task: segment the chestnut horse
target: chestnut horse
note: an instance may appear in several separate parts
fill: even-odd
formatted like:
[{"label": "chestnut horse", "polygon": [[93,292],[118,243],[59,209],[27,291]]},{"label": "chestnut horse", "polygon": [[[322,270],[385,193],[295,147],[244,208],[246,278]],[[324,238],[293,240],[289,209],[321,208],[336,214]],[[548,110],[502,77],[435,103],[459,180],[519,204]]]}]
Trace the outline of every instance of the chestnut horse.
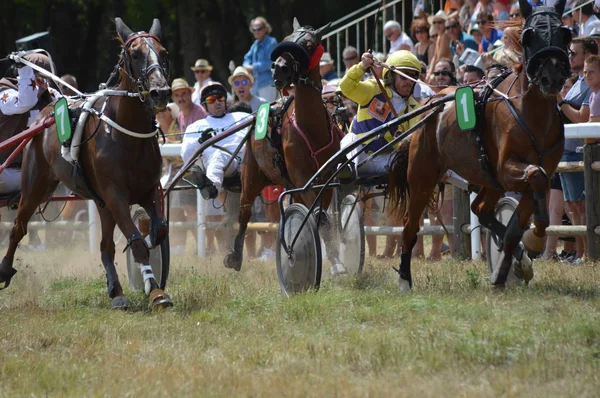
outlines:
[{"label": "chestnut horse", "polygon": [[[239,231],[235,239],[233,250],[224,259],[224,266],[240,271],[242,263],[244,240],[253,202],[263,188],[269,185],[277,185],[298,187],[304,185],[329,158],[340,149],[341,133],[329,115],[321,97],[322,84],[318,66],[323,50],[320,37],[328,30],[329,24],[316,30],[309,26],[302,27],[294,18],[294,31],[277,46],[271,54],[273,75],[276,87],[280,90],[289,88],[292,83],[295,87],[293,100],[282,116],[282,127],[278,133],[275,128],[270,129],[270,139],[256,140],[253,135],[246,146],[243,164],[241,169],[242,191],[240,202]],[[334,274],[345,272],[337,257],[337,250],[328,240],[329,225],[325,211],[331,200],[331,192],[323,196],[318,212],[322,234],[327,245],[327,250]],[[309,207],[314,202],[316,195],[311,191],[301,195],[298,201]],[[281,152],[272,143],[279,138],[281,142]],[[276,158],[283,158],[284,165],[275,163]]]},{"label": "chestnut horse", "polygon": [[[408,139],[403,141],[395,156],[390,181],[390,189],[395,195],[395,199],[405,211],[405,227],[402,239],[403,247],[399,272],[401,292],[412,288],[411,263],[411,250],[415,243],[421,215],[437,183],[447,170],[451,169],[480,189],[471,209],[479,218],[480,222],[496,236],[503,251],[490,277],[492,284],[504,286],[515,255],[515,268],[526,281],[532,277],[531,263],[520,242],[533,212],[535,228],[533,232],[536,237],[543,238],[549,221],[546,205],[546,192],[549,187],[549,178],[556,169],[564,148],[564,127],[556,105],[556,96],[570,72],[567,50],[571,37],[570,31],[560,23],[566,0],[559,0],[554,7],[537,7],[534,11],[526,0],[519,0],[521,11],[526,21],[521,37],[525,65],[517,65],[499,85],[484,105],[484,111],[478,115],[479,123],[473,131],[461,131],[457,125],[455,101],[447,102],[442,112],[430,119]],[[523,196],[512,218],[506,227],[494,218],[495,205],[506,191],[522,192]],[[451,88],[441,92],[438,96],[443,96],[455,90]]]},{"label": "chestnut horse", "polygon": [[[51,196],[58,183],[62,182],[78,196],[95,199],[102,224],[101,259],[106,271],[108,292],[113,308],[128,308],[128,303],[118,278],[114,263],[115,249],[113,233],[116,224],[127,238],[136,262],[140,264],[146,291],[153,309],[172,306],[171,300],[164,292],[164,277],[160,287],[149,265],[149,247],[130,216],[130,205],[138,204],[145,208],[151,218],[150,244],[158,246],[167,236],[168,228],[163,218],[161,189],[159,181],[161,175],[162,159],[156,135],[155,112],[167,106],[171,92],[168,81],[168,53],[162,45],[160,22],[156,18],[149,33],[142,32],[134,33],[120,18],[116,18],[116,29],[123,46],[117,69],[120,73],[120,82],[115,89],[128,96],[110,96],[105,90],[92,105],[96,112],[92,109],[84,127],[80,149],[79,162],[65,160],[61,155],[61,147],[55,125],[35,136],[25,149],[21,182],[22,193],[7,252],[0,266],[0,280],[7,287],[16,271],[12,266],[15,252],[19,243],[27,232],[27,223],[40,204]],[[51,105],[42,111],[42,117],[51,114]],[[81,167],[83,176],[73,174],[76,166]],[[105,118],[99,119],[100,111]]]}]

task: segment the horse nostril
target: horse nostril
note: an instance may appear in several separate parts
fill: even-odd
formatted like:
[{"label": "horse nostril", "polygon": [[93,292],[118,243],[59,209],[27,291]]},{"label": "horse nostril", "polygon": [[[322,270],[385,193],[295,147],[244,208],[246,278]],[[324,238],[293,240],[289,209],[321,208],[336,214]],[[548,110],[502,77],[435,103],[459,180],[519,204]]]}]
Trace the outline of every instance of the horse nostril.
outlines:
[{"label": "horse nostril", "polygon": [[157,88],[155,89],[151,89],[149,93],[152,99],[166,98],[169,98],[171,95],[171,89],[169,88]]}]

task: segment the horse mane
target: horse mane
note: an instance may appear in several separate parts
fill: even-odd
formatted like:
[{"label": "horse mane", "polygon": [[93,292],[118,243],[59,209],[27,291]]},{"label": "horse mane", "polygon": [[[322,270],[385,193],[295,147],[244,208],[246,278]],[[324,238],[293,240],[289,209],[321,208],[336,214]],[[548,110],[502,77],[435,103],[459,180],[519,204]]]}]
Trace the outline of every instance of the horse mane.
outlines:
[{"label": "horse mane", "polygon": [[[115,85],[112,87],[118,87],[122,84],[126,84],[129,80],[127,77],[126,73],[123,68],[119,68],[119,78]],[[121,49],[123,49],[125,44],[125,43],[121,37],[117,34],[114,38],[119,44]],[[123,57],[122,53],[120,53],[118,59],[118,63],[117,65],[121,64]]]}]

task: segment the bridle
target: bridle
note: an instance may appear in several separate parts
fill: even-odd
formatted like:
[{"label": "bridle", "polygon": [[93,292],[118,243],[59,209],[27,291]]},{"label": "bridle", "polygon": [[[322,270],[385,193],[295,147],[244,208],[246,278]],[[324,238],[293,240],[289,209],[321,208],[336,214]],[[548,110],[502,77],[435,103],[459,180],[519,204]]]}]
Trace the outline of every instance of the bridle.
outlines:
[{"label": "bridle", "polygon": [[[311,66],[314,62],[313,58],[318,56],[319,60],[323,52],[317,48],[322,44],[318,44],[309,61],[309,66],[304,73],[302,70],[302,65],[291,52],[287,51],[280,54],[280,57],[287,55],[286,62],[289,62],[292,72],[284,82],[283,87],[286,87],[292,84],[296,85],[301,84],[310,86],[321,93],[323,87],[321,81],[316,82],[309,77],[308,74],[315,66]],[[313,33],[312,31],[304,28],[300,28],[296,32],[301,33],[293,40],[287,40],[290,42],[295,44],[308,53],[308,49],[298,43],[305,35]],[[318,66],[318,59],[317,64]]]},{"label": "bridle", "polygon": [[[122,70],[132,83],[138,87],[138,92],[140,101],[145,102],[146,98],[149,94],[148,77],[156,70],[160,73],[168,80],[169,75],[168,62],[163,65],[157,62],[148,65],[150,53],[154,53],[154,58],[158,61],[160,58],[156,49],[151,39],[157,40],[155,42],[161,43],[160,39],[155,35],[144,32],[139,32],[127,38],[122,48],[119,61],[106,84],[110,82],[118,70]],[[144,39],[149,51],[146,53],[145,60],[146,67],[142,69],[141,76],[136,79],[132,68],[132,62],[128,51],[133,42],[139,39]]]}]

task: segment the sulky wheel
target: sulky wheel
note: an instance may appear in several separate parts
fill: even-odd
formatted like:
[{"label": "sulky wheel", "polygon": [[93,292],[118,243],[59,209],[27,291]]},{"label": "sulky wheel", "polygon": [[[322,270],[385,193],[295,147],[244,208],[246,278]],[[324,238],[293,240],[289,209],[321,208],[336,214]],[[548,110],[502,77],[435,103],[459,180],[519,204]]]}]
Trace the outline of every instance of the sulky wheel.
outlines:
[{"label": "sulky wheel", "polygon": [[344,267],[349,274],[358,274],[362,272],[365,256],[365,240],[364,223],[362,209],[356,195],[350,194],[342,200],[340,208],[340,235],[339,258]]},{"label": "sulky wheel", "polygon": [[[488,230],[486,236],[486,249],[488,268],[491,275],[500,264],[501,258],[501,250],[498,237]],[[496,219],[506,226],[514,213],[518,205],[518,201],[511,197],[502,197],[496,205],[495,214]],[[520,283],[520,281],[515,274],[514,266],[511,266],[507,280],[507,284],[513,284]]]},{"label": "sulky wheel", "polygon": [[[316,223],[313,216],[304,205],[295,203],[289,206],[285,211],[283,220],[280,224],[277,240],[276,262],[278,277],[282,291],[287,295],[319,288],[322,270],[322,263],[321,244]],[[296,238],[295,242],[287,254],[283,246],[282,237],[286,238],[285,242],[288,246],[292,246],[292,241]],[[306,220],[304,224],[301,229],[302,222]]]},{"label": "sulky wheel", "polygon": [[[161,289],[165,289],[169,273],[170,255],[169,239],[167,234],[167,236],[160,246],[150,250],[150,264],[156,279]],[[132,290],[144,290],[144,282],[140,271],[139,264],[134,259],[132,251],[128,247],[126,257],[127,261],[127,265],[129,284]],[[145,238],[148,233],[149,217],[143,208],[136,206],[131,209],[133,222]]]}]

